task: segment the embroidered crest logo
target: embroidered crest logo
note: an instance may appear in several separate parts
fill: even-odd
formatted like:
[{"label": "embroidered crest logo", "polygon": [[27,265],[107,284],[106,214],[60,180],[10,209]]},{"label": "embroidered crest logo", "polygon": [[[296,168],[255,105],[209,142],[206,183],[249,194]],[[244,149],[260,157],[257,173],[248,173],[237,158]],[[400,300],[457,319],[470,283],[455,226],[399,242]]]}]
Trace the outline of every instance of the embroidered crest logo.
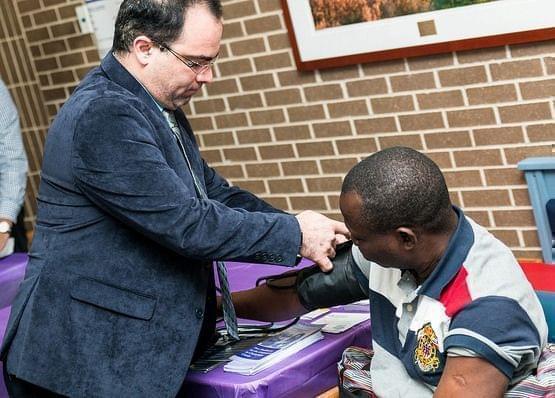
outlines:
[{"label": "embroidered crest logo", "polygon": [[437,337],[430,323],[426,323],[417,333],[417,345],[414,352],[414,362],[419,367],[422,372],[429,372],[434,371],[438,368],[440,363],[438,341]]}]

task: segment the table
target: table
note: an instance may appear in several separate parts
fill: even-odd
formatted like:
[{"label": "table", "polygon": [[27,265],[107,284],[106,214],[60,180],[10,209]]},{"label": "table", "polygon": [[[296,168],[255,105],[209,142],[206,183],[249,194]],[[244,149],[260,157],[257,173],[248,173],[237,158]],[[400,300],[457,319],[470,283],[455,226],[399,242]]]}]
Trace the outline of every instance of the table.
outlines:
[{"label": "table", "polygon": [[[189,372],[186,381],[187,390],[191,397],[220,397],[224,398],[239,397],[264,397],[268,398],[289,397],[312,397],[329,389],[337,384],[337,364],[344,349],[349,346],[354,345],[365,347],[369,347],[371,342],[370,321],[368,320],[341,334],[325,334],[324,339],[306,348],[297,354],[253,376],[246,376],[224,372],[221,366],[207,373],[195,372]],[[231,291],[248,289],[254,287],[256,279],[262,276],[277,274],[288,271],[287,267],[231,262],[227,264]],[[310,262],[304,261],[299,266],[308,266]]]},{"label": "table", "polygon": [[[190,372],[186,380],[187,387],[190,391],[190,396],[207,398],[214,397],[263,397],[272,398],[297,396],[310,397],[325,391],[337,384],[337,369],[336,364],[345,348],[351,345],[369,347],[371,340],[368,320],[344,333],[335,335],[326,334],[324,339],[310,346],[288,359],[254,376],[245,376],[223,372],[222,366],[207,373]],[[0,260],[0,338],[3,338],[4,332],[10,313],[10,305],[24,276],[28,257],[24,254],[15,254]],[[247,289],[255,286],[256,279],[262,276],[277,274],[291,270],[287,267],[242,263],[228,263],[230,288],[234,291]],[[0,398],[8,398],[4,383],[0,381]],[[310,262],[303,260],[299,267],[310,266]]]},{"label": "table", "polygon": [[23,253],[15,253],[0,260],[0,309],[10,306],[17,292],[20,283],[23,279],[28,258],[27,254]]},{"label": "table", "polygon": [[[24,277],[26,267],[28,259],[27,254],[21,253],[16,253],[4,258],[0,259],[0,341],[2,341],[4,336],[5,330],[9,317],[11,309],[11,304],[16,294],[20,284]],[[9,398],[2,377],[0,377],[0,398]],[[0,366],[2,366],[1,361]]]}]

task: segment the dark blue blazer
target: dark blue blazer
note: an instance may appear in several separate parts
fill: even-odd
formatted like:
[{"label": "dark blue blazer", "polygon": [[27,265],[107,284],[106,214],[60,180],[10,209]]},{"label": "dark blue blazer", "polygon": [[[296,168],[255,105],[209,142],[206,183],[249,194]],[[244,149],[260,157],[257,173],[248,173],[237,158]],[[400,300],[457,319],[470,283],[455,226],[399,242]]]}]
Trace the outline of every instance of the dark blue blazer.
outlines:
[{"label": "dark blue blazer", "polygon": [[72,397],[174,397],[183,381],[198,340],[208,306],[214,308],[213,271],[210,262],[216,259],[232,259],[294,265],[300,241],[299,226],[294,216],[279,211],[247,192],[231,186],[202,160],[190,127],[183,113],[177,112],[188,157],[209,198],[203,201],[197,197],[190,172],[163,115],[147,92],[112,55],[108,55],[81,83],[60,111],[49,131],[46,142],[38,200],[37,222],[26,275],[14,302],[2,350],[9,372],[24,380]]}]

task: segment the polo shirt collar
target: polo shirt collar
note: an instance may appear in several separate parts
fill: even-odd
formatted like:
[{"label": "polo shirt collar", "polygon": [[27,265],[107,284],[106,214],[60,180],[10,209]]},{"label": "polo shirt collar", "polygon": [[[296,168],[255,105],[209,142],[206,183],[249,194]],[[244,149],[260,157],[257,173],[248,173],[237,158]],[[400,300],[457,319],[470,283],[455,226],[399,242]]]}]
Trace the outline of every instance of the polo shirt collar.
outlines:
[{"label": "polo shirt collar", "polygon": [[443,289],[456,275],[462,266],[474,242],[474,233],[472,227],[464,215],[463,211],[454,205],[453,208],[457,214],[458,218],[457,228],[451,238],[444,254],[435,268],[422,285],[419,294],[427,296],[438,300]]}]

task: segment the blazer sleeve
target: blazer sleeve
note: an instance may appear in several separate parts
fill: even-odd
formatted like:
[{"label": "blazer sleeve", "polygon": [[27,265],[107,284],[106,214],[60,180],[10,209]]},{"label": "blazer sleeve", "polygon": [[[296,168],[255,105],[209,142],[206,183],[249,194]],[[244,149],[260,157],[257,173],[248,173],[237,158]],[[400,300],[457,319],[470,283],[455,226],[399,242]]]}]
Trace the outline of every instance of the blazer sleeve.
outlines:
[{"label": "blazer sleeve", "polygon": [[216,170],[208,166],[203,159],[205,181],[208,196],[213,199],[225,204],[232,208],[239,208],[254,212],[284,213],[284,211],[276,208],[253,194],[238,187],[230,186],[226,179],[219,175]]},{"label": "blazer sleeve", "polygon": [[114,218],[163,245],[185,256],[202,260],[233,259],[254,260],[294,266],[300,241],[300,228],[294,216],[282,213],[248,211],[242,208],[233,206],[245,193],[228,188],[222,178],[208,170],[211,195],[220,200],[204,200],[197,198],[194,187],[187,185],[168,164],[153,126],[139,107],[129,103],[129,99],[101,97],[92,101],[78,120],[74,137],[72,153],[72,162],[75,184],[90,200]]}]

